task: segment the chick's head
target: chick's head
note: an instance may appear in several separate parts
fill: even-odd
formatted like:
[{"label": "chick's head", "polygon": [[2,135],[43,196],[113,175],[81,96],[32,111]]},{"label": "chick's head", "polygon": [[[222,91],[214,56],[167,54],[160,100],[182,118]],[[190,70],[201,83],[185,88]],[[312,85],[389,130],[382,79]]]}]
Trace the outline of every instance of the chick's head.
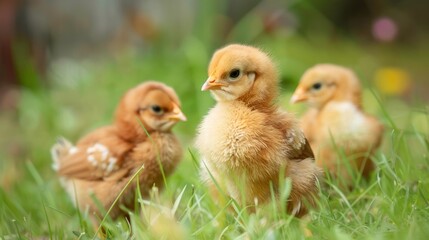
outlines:
[{"label": "chick's head", "polygon": [[143,127],[149,132],[153,131],[168,132],[179,121],[186,121],[186,117],[181,110],[181,104],[174,90],[166,85],[156,82],[146,82],[130,90],[124,95],[116,111],[116,125],[120,127],[123,132],[131,136],[134,135],[146,135]]},{"label": "chick's head", "polygon": [[331,101],[349,101],[360,107],[361,91],[361,87],[358,79],[354,73],[349,69],[340,66],[329,64],[319,64],[307,70],[303,75],[298,86],[291,99],[291,103],[306,102],[311,106],[318,108],[322,107],[327,103]]},{"label": "chick's head", "polygon": [[256,48],[248,46],[236,44],[232,44],[218,50],[214,54],[209,65],[208,73],[209,77],[202,87],[202,91],[210,90],[216,101],[231,101],[239,99],[247,103],[254,104],[265,102],[270,103],[277,95],[277,74],[273,63],[267,54]]}]

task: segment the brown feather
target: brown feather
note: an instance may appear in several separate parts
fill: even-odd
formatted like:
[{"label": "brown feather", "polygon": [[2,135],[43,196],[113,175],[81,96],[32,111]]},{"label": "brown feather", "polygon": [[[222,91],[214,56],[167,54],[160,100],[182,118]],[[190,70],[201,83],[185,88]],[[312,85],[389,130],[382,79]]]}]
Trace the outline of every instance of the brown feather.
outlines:
[{"label": "brown feather", "polygon": [[180,109],[180,102],[173,89],[163,84],[155,82],[146,82],[128,91],[121,100],[116,111],[114,124],[97,129],[80,139],[75,146],[63,139],[53,146],[52,153],[54,164],[63,186],[73,201],[78,200],[80,210],[89,208],[94,223],[98,225],[98,221],[102,216],[93,199],[92,195],[99,200],[104,208],[108,209],[136,171],[144,164],[144,170],[138,175],[137,180],[128,187],[120,199],[118,204],[112,208],[111,217],[115,218],[124,214],[120,208],[121,204],[130,209],[134,207],[136,183],[138,180],[142,196],[147,197],[152,186],[163,187],[162,168],[166,177],[171,174],[181,159],[182,153],[180,144],[170,129],[180,120],[186,120]]}]

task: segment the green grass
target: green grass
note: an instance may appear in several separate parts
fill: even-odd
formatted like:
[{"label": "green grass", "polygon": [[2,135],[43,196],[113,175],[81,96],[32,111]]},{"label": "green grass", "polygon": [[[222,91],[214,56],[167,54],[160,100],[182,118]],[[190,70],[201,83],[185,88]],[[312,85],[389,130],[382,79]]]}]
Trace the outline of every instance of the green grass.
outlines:
[{"label": "green grass", "polygon": [[[49,150],[58,135],[74,140],[95,128],[111,122],[113,112],[120,97],[125,90],[147,79],[163,81],[175,88],[183,103],[183,109],[189,120],[176,126],[175,132],[183,143],[185,155],[176,172],[167,179],[168,188],[163,192],[153,191],[151,199],[137,199],[139,209],[131,214],[131,222],[105,220],[108,236],[115,239],[307,239],[426,239],[429,234],[429,110],[417,97],[406,101],[401,98],[380,95],[371,82],[375,69],[390,65],[390,48],[380,49],[376,46],[363,46],[347,40],[337,42],[334,47],[328,42],[316,43],[301,37],[287,37],[281,36],[261,37],[255,42],[271,52],[281,71],[282,96],[279,101],[283,108],[299,113],[303,111],[303,106],[289,106],[288,100],[302,72],[308,67],[318,62],[334,62],[354,68],[365,84],[365,108],[384,122],[386,128],[383,145],[374,157],[378,169],[368,181],[357,181],[354,189],[350,191],[338,190],[336,180],[329,181],[320,193],[319,209],[312,211],[308,218],[301,221],[287,215],[273,203],[258,208],[254,214],[231,200],[219,205],[209,197],[207,190],[198,179],[199,157],[192,145],[198,123],[214,102],[208,94],[200,92],[200,87],[206,78],[206,68],[213,49],[206,48],[199,39],[188,39],[178,51],[167,47],[160,54],[127,52],[120,55],[82,61],[70,61],[56,62],[48,77],[51,83],[48,87],[39,86],[31,89],[23,89],[17,112],[3,112],[0,118],[1,146],[0,161],[0,239],[94,239],[94,232],[84,212],[80,213],[74,208],[50,167],[51,163]],[[413,49],[403,49],[396,57],[395,66],[403,67],[410,71],[424,67],[418,59],[414,59],[415,64],[408,62],[409,58],[401,60],[401,56],[410,56]],[[288,185],[285,181],[283,195],[287,195]],[[305,234],[304,226],[312,233],[311,237]]]}]

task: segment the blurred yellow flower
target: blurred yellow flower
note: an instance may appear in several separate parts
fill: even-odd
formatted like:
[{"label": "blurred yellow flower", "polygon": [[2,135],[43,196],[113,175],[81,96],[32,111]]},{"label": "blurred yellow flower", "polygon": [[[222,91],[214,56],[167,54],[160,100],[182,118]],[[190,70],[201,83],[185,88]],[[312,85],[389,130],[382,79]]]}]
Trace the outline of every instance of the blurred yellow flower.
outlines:
[{"label": "blurred yellow flower", "polygon": [[385,94],[390,95],[401,95],[405,93],[410,87],[411,83],[411,79],[407,71],[399,68],[380,68],[375,74],[374,78],[375,84],[379,91]]}]

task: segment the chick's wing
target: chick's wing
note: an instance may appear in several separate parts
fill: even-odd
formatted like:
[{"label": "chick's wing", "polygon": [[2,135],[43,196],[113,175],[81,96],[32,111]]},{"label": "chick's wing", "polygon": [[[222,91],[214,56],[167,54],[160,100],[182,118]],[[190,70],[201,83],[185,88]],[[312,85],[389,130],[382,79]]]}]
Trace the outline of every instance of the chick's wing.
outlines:
[{"label": "chick's wing", "polygon": [[114,175],[115,176],[122,175],[126,173],[125,169],[121,168],[124,157],[130,148],[130,144],[122,140],[115,136],[111,136],[100,140],[86,141],[71,149],[69,154],[62,159],[57,173],[65,177],[88,180],[100,180]]},{"label": "chick's wing", "polygon": [[293,115],[286,112],[278,112],[276,116],[273,119],[275,126],[281,130],[285,139],[286,146],[288,159],[295,161],[301,161],[310,158],[314,160],[314,155],[308,140],[304,134],[303,130],[299,127],[299,123],[296,120]]}]

